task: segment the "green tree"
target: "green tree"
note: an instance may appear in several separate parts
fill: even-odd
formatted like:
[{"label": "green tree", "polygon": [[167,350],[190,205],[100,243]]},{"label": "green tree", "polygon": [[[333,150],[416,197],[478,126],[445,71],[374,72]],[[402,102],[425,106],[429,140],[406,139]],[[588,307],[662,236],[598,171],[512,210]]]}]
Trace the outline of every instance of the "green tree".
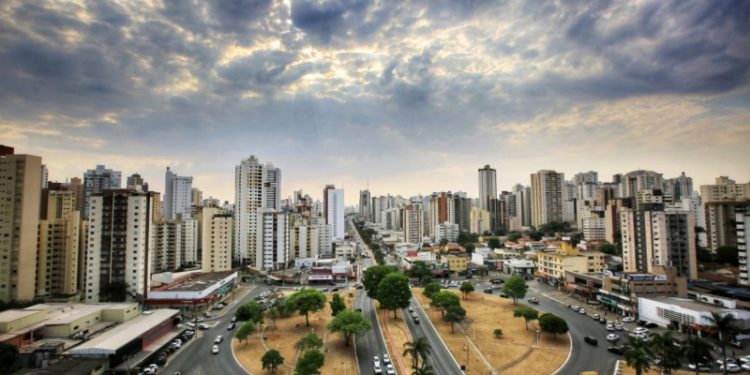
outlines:
[{"label": "green tree", "polygon": [[528,330],[528,322],[539,318],[539,314],[537,310],[527,306],[522,306],[514,310],[514,317],[520,317],[524,318],[526,326],[526,330]]},{"label": "green tree", "polygon": [[493,333],[495,337],[499,339],[503,334],[503,332],[501,328],[496,328],[498,329],[494,329]]},{"label": "green tree", "polygon": [[661,372],[668,375],[672,373],[672,370],[679,369],[681,366],[680,360],[682,356],[680,349],[676,346],[677,341],[672,331],[667,331],[662,334],[652,333],[651,336],[650,347],[653,353],[661,359],[658,365],[661,369]]},{"label": "green tree", "polygon": [[426,363],[427,357],[431,351],[431,346],[429,342],[425,336],[421,336],[410,342],[406,342],[404,346],[404,350],[402,354],[404,356],[408,355],[412,357],[412,368],[416,370],[419,366],[419,361],[421,357],[423,363],[422,368]]},{"label": "green tree", "polygon": [[606,242],[603,242],[598,245],[597,250],[602,252],[606,254],[615,255],[617,255],[617,247],[614,245],[610,243]]},{"label": "green tree", "polygon": [[112,302],[123,302],[127,300],[128,294],[129,284],[124,281],[112,281],[112,282],[102,287],[100,295],[107,301]]},{"label": "green tree", "polygon": [[247,338],[255,331],[256,327],[254,321],[248,320],[240,326],[240,327],[235,333],[234,337],[238,339],[239,341],[243,341],[247,342]]},{"label": "green tree", "polygon": [[640,338],[636,338],[630,337],[624,352],[624,355],[627,365],[634,369],[637,375],[641,375],[649,370],[652,357],[649,344]]},{"label": "green tree", "polygon": [[433,294],[438,293],[441,289],[441,287],[439,283],[433,282],[429,282],[431,283],[426,284],[423,291],[423,294],[427,297],[431,299]]},{"label": "green tree", "polygon": [[308,313],[318,311],[324,308],[326,302],[326,298],[325,294],[313,288],[309,288],[297,292],[290,296],[286,301],[286,308],[292,311],[296,311],[305,316],[306,326],[309,326],[309,318]]},{"label": "green tree", "polygon": [[367,294],[371,299],[376,299],[378,294],[377,289],[380,283],[385,277],[387,275],[394,272],[398,272],[398,268],[394,266],[375,265],[377,266],[372,266],[366,269],[364,272],[362,283]]},{"label": "green tree", "polygon": [[468,281],[464,281],[460,286],[460,290],[463,294],[464,295],[464,299],[468,299],[468,295],[472,293],[475,289],[473,284],[472,283]]},{"label": "green tree", "polygon": [[268,315],[271,321],[273,329],[276,329],[276,319],[277,319],[281,316],[279,307],[278,306],[274,306],[268,309]]},{"label": "green tree", "polygon": [[466,310],[459,305],[452,305],[447,308],[443,319],[450,323],[451,323],[451,332],[454,333],[454,323],[459,323],[465,320],[466,316]]},{"label": "green tree", "polygon": [[739,331],[736,318],[731,314],[722,315],[713,311],[708,319],[711,325],[708,329],[719,334],[719,343],[721,348],[722,360],[724,367],[724,374],[727,375],[726,360],[726,347],[735,337]]},{"label": "green tree", "polygon": [[425,276],[432,277],[432,270],[430,266],[426,262],[422,261],[416,261],[412,263],[411,267],[408,272],[408,276],[415,279],[420,280]]},{"label": "green tree", "polygon": [[460,301],[459,297],[455,294],[449,291],[441,291],[433,294],[431,304],[441,310],[441,317],[445,318],[444,317],[448,307],[456,305],[460,307]]},{"label": "green tree", "polygon": [[729,264],[733,266],[739,266],[738,248],[731,246],[719,246],[716,251],[716,262],[722,264]]},{"label": "green tree", "polygon": [[324,343],[315,333],[309,333],[301,338],[295,345],[295,349],[302,352],[309,350],[317,350],[323,347]]},{"label": "green tree", "polygon": [[522,234],[518,232],[514,231],[512,231],[507,234],[507,239],[512,242],[517,242],[521,237],[522,239]]},{"label": "green tree", "polygon": [[502,289],[505,294],[509,296],[513,299],[513,303],[516,304],[518,299],[524,299],[526,292],[526,284],[525,280],[521,277],[517,275],[513,275],[504,284]]},{"label": "green tree", "polygon": [[500,248],[502,244],[501,243],[499,239],[493,237],[488,240],[488,246],[491,250],[492,249]]},{"label": "green tree", "polygon": [[323,353],[317,350],[308,350],[301,356],[297,362],[295,369],[295,375],[320,375],[320,369],[323,367],[325,359]]},{"label": "green tree", "polygon": [[440,246],[445,246],[447,245],[449,241],[445,238],[444,238],[440,240],[439,243]]},{"label": "green tree", "polygon": [[550,333],[556,338],[556,334],[563,334],[568,332],[568,326],[566,321],[562,318],[550,313],[543,313],[539,318],[539,325],[542,331]]},{"label": "green tree", "polygon": [[[691,335],[685,340],[685,356],[689,363],[697,364],[702,363],[711,363],[714,359],[712,353],[712,345],[704,339],[700,337]],[[700,370],[696,365],[696,375],[698,375]]]},{"label": "green tree", "polygon": [[527,234],[529,238],[535,241],[540,241],[543,237],[543,233],[535,230],[528,232]]},{"label": "green tree", "polygon": [[345,346],[349,346],[352,336],[359,333],[368,331],[371,327],[370,322],[363,317],[361,313],[346,309],[340,312],[331,321],[327,326],[328,330],[334,333],[340,333],[344,335]]},{"label": "green tree", "polygon": [[377,299],[380,303],[380,307],[388,310],[392,310],[395,318],[397,309],[409,307],[412,295],[408,277],[400,273],[394,272],[387,275],[382,279],[377,288]]},{"label": "green tree", "polygon": [[284,363],[284,359],[280,352],[274,349],[270,349],[261,357],[262,364],[262,368],[270,370],[273,373],[275,373],[276,369]]},{"label": "green tree", "polygon": [[329,303],[332,313],[333,316],[336,316],[339,312],[344,310],[345,308],[346,310],[346,305],[342,297],[337,293],[333,294],[332,299]]},{"label": "green tree", "polygon": [[17,347],[13,345],[6,343],[0,343],[0,373],[9,374],[13,373],[17,367],[17,361],[19,357],[19,352]]},{"label": "green tree", "polygon": [[465,247],[466,244],[472,244],[478,242],[478,240],[479,234],[466,232],[460,232],[458,237],[457,238],[456,242]]},{"label": "green tree", "polygon": [[239,307],[236,313],[237,319],[241,321],[246,321],[250,320],[257,324],[263,322],[263,308],[255,301],[249,301]]}]

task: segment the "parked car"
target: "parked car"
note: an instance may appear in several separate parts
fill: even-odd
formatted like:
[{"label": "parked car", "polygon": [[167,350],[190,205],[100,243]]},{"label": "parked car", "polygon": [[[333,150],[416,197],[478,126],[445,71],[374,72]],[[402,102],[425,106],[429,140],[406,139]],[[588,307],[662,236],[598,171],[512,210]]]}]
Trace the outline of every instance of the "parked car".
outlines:
[{"label": "parked car", "polygon": [[697,370],[701,372],[708,372],[712,371],[712,368],[710,364],[706,363],[701,363],[695,364],[691,363],[687,365],[689,369],[695,371],[697,366]]},{"label": "parked car", "polygon": [[577,305],[574,305],[570,306],[572,310],[578,311],[581,307]]},{"label": "parked car", "polygon": [[591,336],[585,336],[583,340],[587,343],[595,346],[598,345],[598,341],[595,337]]},{"label": "parked car", "polygon": [[614,331],[615,329],[613,325],[607,324],[606,326],[606,330],[609,331]]},{"label": "parked car", "polygon": [[208,330],[210,328],[207,324],[203,323],[200,323],[198,326],[199,329],[204,330]]},{"label": "parked car", "polygon": [[736,348],[741,349],[743,348],[742,342],[738,340],[733,340],[729,342],[730,345]]},{"label": "parked car", "polygon": [[[741,367],[736,364],[732,363],[728,363],[726,367],[726,370],[729,372],[733,373],[737,373],[742,371]],[[724,371],[724,366],[722,365],[718,368],[722,371]]]},{"label": "parked car", "polygon": [[487,288],[482,291],[487,294],[492,294],[493,290],[492,288]]},{"label": "parked car", "polygon": [[619,331],[623,331],[623,327],[624,328],[622,324],[618,323],[614,325],[615,330]]},{"label": "parked car", "polygon": [[597,320],[599,320],[600,316],[599,314],[594,314],[592,317],[592,319]]},{"label": "parked car", "polygon": [[625,317],[621,320],[625,323],[635,322],[634,321],[636,320],[632,317],[628,316],[629,317]]},{"label": "parked car", "polygon": [[583,308],[581,308],[578,310],[579,314],[585,315],[586,314],[586,310]]},{"label": "parked car", "polygon": [[418,317],[414,317],[413,320],[415,324],[419,325],[420,323],[420,321]]},{"label": "parked car", "polygon": [[213,315],[209,312],[207,311],[203,313],[203,316],[207,318],[213,317],[211,316]]}]

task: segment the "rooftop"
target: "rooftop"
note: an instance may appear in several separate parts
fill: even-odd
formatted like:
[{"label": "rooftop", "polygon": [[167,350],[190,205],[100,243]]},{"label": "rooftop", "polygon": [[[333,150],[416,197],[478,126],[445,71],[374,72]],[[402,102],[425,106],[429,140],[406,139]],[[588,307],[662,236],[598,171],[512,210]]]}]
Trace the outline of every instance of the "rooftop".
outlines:
[{"label": "rooftop", "polygon": [[234,271],[221,272],[203,273],[192,277],[184,281],[177,281],[176,283],[163,287],[157,288],[154,290],[163,291],[170,291],[174,292],[183,291],[190,291],[195,292],[204,290],[219,282],[234,273]]},{"label": "rooftop", "polygon": [[64,303],[59,304],[39,304],[28,307],[25,310],[33,311],[46,310],[47,314],[46,325],[68,324],[86,316],[96,313],[102,310],[120,309],[137,308],[137,303],[82,304]]},{"label": "rooftop", "polygon": [[702,303],[689,299],[685,298],[681,298],[669,296],[655,296],[653,297],[644,298],[659,302],[671,304],[679,306],[690,310],[708,312],[724,313],[730,310],[732,310],[709,304]]},{"label": "rooftop", "polygon": [[143,314],[124,323],[68,351],[67,354],[78,355],[105,355],[114,354],[118,349],[147,332],[154,327],[178,314],[180,310],[170,309],[158,309],[152,311],[147,315]]},{"label": "rooftop", "polygon": [[34,311],[18,309],[14,309],[10,310],[0,312],[0,323],[9,323],[22,318],[35,314],[36,312]]}]

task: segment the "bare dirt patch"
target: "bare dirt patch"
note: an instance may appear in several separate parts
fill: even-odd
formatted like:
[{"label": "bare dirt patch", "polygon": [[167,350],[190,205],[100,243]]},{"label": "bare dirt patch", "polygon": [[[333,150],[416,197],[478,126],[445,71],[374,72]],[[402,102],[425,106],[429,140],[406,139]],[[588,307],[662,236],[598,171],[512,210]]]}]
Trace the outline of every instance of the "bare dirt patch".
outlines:
[{"label": "bare dirt patch", "polygon": [[[450,323],[442,321],[440,310],[428,308],[429,300],[422,293],[421,288],[414,288],[414,295],[425,310],[441,336],[460,365],[468,364],[466,374],[488,374],[492,368],[496,373],[525,375],[532,374],[550,374],[562,365],[567,357],[571,345],[568,335],[559,335],[555,338],[548,334],[541,333],[539,347],[532,347],[535,343],[535,331],[538,327],[535,322],[530,322],[527,330],[523,318],[513,318],[513,311],[518,307],[509,300],[494,296],[477,293],[472,293],[467,301],[462,298],[461,304],[467,312],[467,321],[460,326],[466,334],[456,324],[455,333],[451,332]],[[503,333],[500,339],[496,338],[493,333],[496,328],[501,328]],[[452,290],[456,294],[461,295],[458,291]]]},{"label": "bare dirt patch", "polygon": [[[265,347],[262,342],[261,334],[257,332],[247,339],[247,343],[233,339],[232,343],[237,359],[245,370],[257,375],[272,373],[262,369],[261,358],[267,349],[277,349],[285,359],[284,365],[275,374],[291,374],[298,358],[299,354],[294,348],[295,343],[303,336],[312,332],[324,339],[324,347],[325,363],[320,373],[327,374],[357,374],[357,369],[353,346],[344,347],[343,336],[336,334],[327,334],[326,326],[332,317],[329,304],[323,310],[309,315],[310,327],[305,326],[305,319],[303,315],[294,314],[289,317],[276,319],[276,328],[272,329],[270,320],[266,315],[262,331],[265,338]],[[349,294],[355,292],[343,291],[339,293],[344,299],[348,307],[351,308],[353,299]],[[333,293],[326,293],[329,302]]]}]

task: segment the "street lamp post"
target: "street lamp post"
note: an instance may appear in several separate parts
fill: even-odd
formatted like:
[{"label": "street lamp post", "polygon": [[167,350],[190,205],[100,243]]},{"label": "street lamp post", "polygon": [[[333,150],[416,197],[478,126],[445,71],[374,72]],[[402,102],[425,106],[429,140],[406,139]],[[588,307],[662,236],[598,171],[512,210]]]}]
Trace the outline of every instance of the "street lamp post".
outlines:
[{"label": "street lamp post", "polygon": [[535,334],[536,332],[535,339],[536,343],[535,347],[537,348],[541,347],[539,345],[540,329],[536,329]]}]

